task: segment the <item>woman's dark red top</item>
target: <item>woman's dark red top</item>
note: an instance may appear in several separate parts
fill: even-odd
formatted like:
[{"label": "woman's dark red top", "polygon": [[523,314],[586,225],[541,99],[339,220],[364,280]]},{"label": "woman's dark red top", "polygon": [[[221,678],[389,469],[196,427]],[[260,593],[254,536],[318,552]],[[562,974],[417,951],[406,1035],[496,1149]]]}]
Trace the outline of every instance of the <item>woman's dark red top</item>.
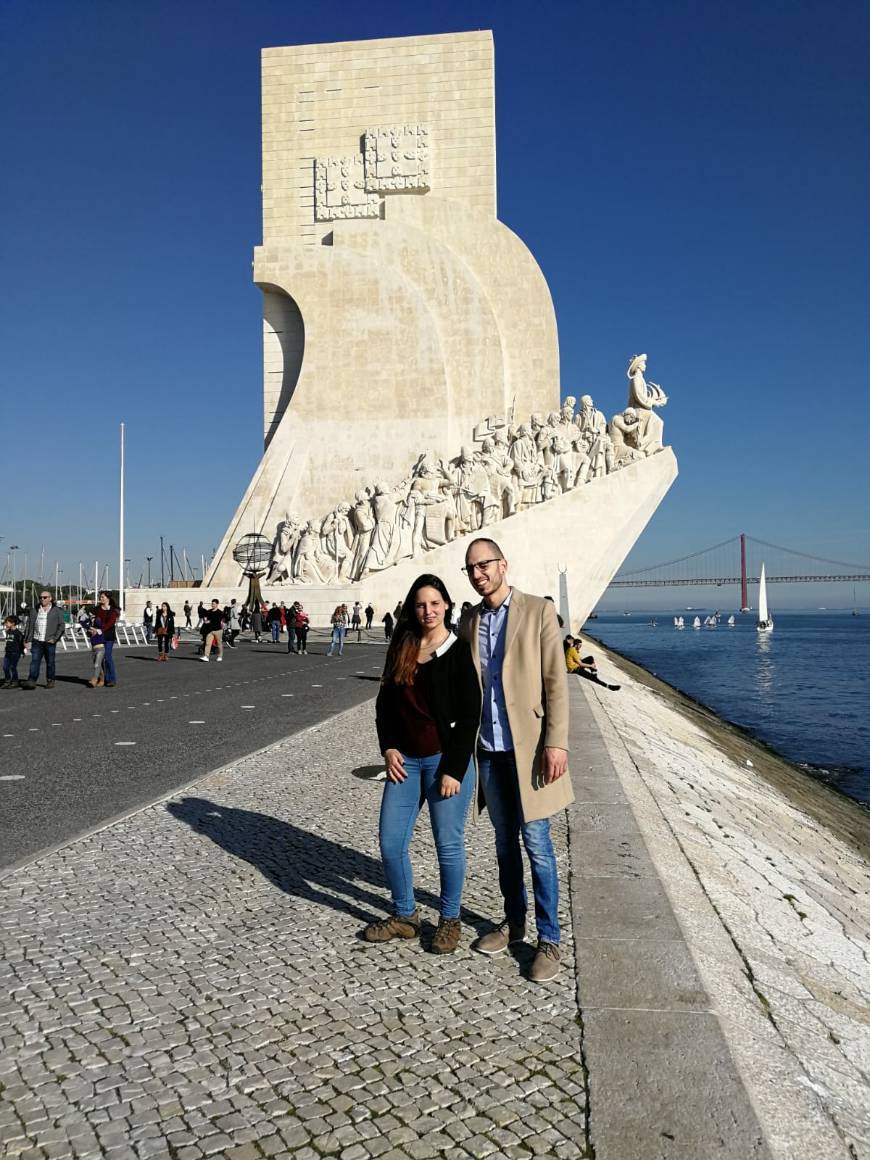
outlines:
[{"label": "woman's dark red top", "polygon": [[429,700],[429,677],[426,671],[431,669],[431,662],[416,668],[414,685],[396,686],[395,709],[395,723],[398,742],[396,747],[409,757],[427,757],[440,752],[441,746],[436,724]]}]

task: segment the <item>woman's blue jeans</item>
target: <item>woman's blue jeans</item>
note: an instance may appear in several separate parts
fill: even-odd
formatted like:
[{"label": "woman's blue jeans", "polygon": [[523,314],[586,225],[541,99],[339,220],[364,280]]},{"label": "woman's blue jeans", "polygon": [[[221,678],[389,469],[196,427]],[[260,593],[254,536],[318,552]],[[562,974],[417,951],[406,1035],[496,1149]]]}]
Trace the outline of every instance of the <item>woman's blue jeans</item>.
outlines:
[{"label": "woman's blue jeans", "polygon": [[338,645],[338,654],[343,656],[343,648],[345,635],[347,630],[339,626],[334,626],[332,632],[331,641],[327,655],[333,655],[334,648]]},{"label": "woman's blue jeans", "polygon": [[526,920],[527,902],[520,837],[525,848],[530,864],[535,904],[537,934],[540,939],[557,944],[561,941],[558,914],[559,889],[557,864],[550,833],[549,818],[524,822],[514,752],[491,752],[478,748],[478,765],[482,789],[491,821],[494,827],[500,886],[504,900],[506,920],[520,925]]},{"label": "woman's blue jeans", "polygon": [[474,791],[475,777],[473,761],[469,762],[459,793],[451,797],[441,797],[437,773],[441,754],[425,757],[404,756],[405,780],[400,783],[386,782],[381,805],[379,832],[380,847],[395,915],[405,917],[415,914],[416,906],[409,850],[415,823],[424,801],[428,802],[430,820],[438,858],[440,878],[440,915],[444,918],[459,918],[466,863],[464,833],[468,810]]},{"label": "woman's blue jeans", "polygon": [[114,641],[105,641],[105,647],[104,660],[105,680],[107,684],[116,684],[116,672],[113,660],[113,655]]}]

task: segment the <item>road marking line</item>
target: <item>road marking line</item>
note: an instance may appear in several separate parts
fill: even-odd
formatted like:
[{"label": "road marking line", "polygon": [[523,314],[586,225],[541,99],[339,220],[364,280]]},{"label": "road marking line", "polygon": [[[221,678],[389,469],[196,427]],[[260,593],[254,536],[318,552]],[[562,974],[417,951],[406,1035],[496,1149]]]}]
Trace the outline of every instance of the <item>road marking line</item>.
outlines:
[{"label": "road marking line", "polygon": [[15,735],[11,733],[6,733],[2,735],[4,736],[2,737],[9,738],[14,738]]},{"label": "road marking line", "polygon": [[206,722],[203,720],[190,720],[188,723],[192,725],[204,724]]},{"label": "road marking line", "polygon": [[121,711],[117,709],[113,709],[112,711],[111,709],[111,713],[116,714],[120,712]]},{"label": "road marking line", "polygon": [[134,741],[116,741],[114,744],[117,746],[135,746],[137,743]]},{"label": "road marking line", "polygon": [[253,705],[243,705],[239,707],[246,710],[250,710],[255,708],[255,706]]},{"label": "road marking line", "polygon": [[38,728],[39,727],[30,727],[28,731],[34,732],[39,731]]},{"label": "road marking line", "polygon": [[26,775],[0,775],[0,781],[11,781],[24,780]]},{"label": "road marking line", "polygon": [[280,695],[283,697],[292,697],[295,695],[292,693],[285,693]]},{"label": "road marking line", "polygon": [[79,718],[72,718],[73,722],[79,722],[83,719]]},{"label": "road marking line", "polygon": [[58,727],[62,725],[62,723],[60,722],[53,722],[52,725],[52,727]]},{"label": "road marking line", "polygon": [[324,686],[321,684],[312,683],[311,687],[316,687],[321,688]]}]

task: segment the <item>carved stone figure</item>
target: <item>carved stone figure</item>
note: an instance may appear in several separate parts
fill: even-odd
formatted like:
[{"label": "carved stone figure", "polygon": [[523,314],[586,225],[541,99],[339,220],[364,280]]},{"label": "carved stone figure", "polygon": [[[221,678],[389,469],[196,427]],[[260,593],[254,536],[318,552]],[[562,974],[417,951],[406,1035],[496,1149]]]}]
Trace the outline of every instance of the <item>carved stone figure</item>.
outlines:
[{"label": "carved stone figure", "polygon": [[576,483],[577,471],[575,464],[576,455],[572,441],[564,430],[560,429],[553,438],[553,468],[555,477],[562,492],[566,492],[574,487]]},{"label": "carved stone figure", "polygon": [[559,493],[560,488],[557,482],[553,466],[545,465],[541,471],[541,500],[546,501],[552,498]]},{"label": "carved stone figure", "polygon": [[372,501],[372,510],[374,518],[374,527],[366,563],[367,570],[372,572],[383,570],[396,562],[399,545],[399,539],[397,527],[397,506],[395,498],[388,483],[377,483]]},{"label": "carved stone figure", "polygon": [[365,489],[356,493],[354,505],[351,509],[349,517],[353,539],[353,545],[349,570],[349,574],[352,579],[358,580],[363,579],[374,526],[369,490]]},{"label": "carved stone figure", "polygon": [[577,399],[569,394],[563,402],[560,413],[560,422],[564,425],[571,425],[574,421],[574,413]]},{"label": "carved stone figure", "polygon": [[296,583],[326,583],[326,577],[320,551],[320,539],[316,525],[313,521],[308,521],[302,528],[296,551],[293,578]]},{"label": "carved stone figure", "polygon": [[322,553],[333,565],[335,578],[342,579],[347,575],[351,561],[353,545],[353,533],[349,517],[350,505],[342,502],[322,522],[320,534]]},{"label": "carved stone figure", "polygon": [[488,476],[490,493],[495,503],[494,520],[514,514],[515,500],[512,478],[512,466],[510,457],[506,450],[506,445],[497,445],[494,439],[484,439],[481,451],[481,462]]},{"label": "carved stone figure", "polygon": [[587,446],[591,446],[594,437],[606,431],[607,423],[605,416],[600,410],[596,409],[591,396],[589,394],[581,396],[581,408],[576,416],[575,421],[580,430],[587,438]]},{"label": "carved stone figure", "polygon": [[636,410],[640,432],[638,438],[638,447],[647,454],[651,454],[663,448],[663,420],[652,410],[667,405],[668,397],[659,385],[645,380],[645,374],[648,356],[644,353],[633,357],[628,366],[627,375],[629,381],[628,406]]},{"label": "carved stone figure", "polygon": [[457,504],[457,532],[461,534],[479,529],[482,525],[486,497],[489,491],[489,480],[482,463],[476,461],[468,447],[462,447],[460,454],[449,466],[450,474],[456,488],[455,492]]},{"label": "carved stone figure", "polygon": [[610,430],[613,454],[613,468],[617,469],[633,461],[644,458],[647,452],[641,449],[640,442],[642,435],[642,429],[638,413],[633,407],[628,407],[620,414],[615,415],[611,421]]},{"label": "carved stone figure", "polygon": [[523,423],[519,428],[516,438],[510,446],[510,454],[518,494],[517,511],[525,510],[539,501],[540,491],[541,466],[538,459],[538,451],[529,426]]},{"label": "carved stone figure", "polygon": [[284,520],[279,523],[272,551],[272,558],[266,582],[274,584],[290,578],[293,573],[293,559],[300,532],[299,524],[291,514],[287,513]]}]

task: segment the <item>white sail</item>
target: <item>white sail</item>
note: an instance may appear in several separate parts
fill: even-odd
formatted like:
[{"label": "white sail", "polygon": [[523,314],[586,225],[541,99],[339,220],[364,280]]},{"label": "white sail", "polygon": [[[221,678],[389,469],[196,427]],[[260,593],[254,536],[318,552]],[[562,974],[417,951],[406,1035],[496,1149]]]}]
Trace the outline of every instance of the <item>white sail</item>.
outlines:
[{"label": "white sail", "polygon": [[767,600],[765,570],[763,562],[760,573],[758,611],[757,627],[759,631],[770,631],[773,627],[773,621],[769,614]]},{"label": "white sail", "polygon": [[701,628],[701,622],[700,617],[696,616],[693,622],[693,628]]}]

